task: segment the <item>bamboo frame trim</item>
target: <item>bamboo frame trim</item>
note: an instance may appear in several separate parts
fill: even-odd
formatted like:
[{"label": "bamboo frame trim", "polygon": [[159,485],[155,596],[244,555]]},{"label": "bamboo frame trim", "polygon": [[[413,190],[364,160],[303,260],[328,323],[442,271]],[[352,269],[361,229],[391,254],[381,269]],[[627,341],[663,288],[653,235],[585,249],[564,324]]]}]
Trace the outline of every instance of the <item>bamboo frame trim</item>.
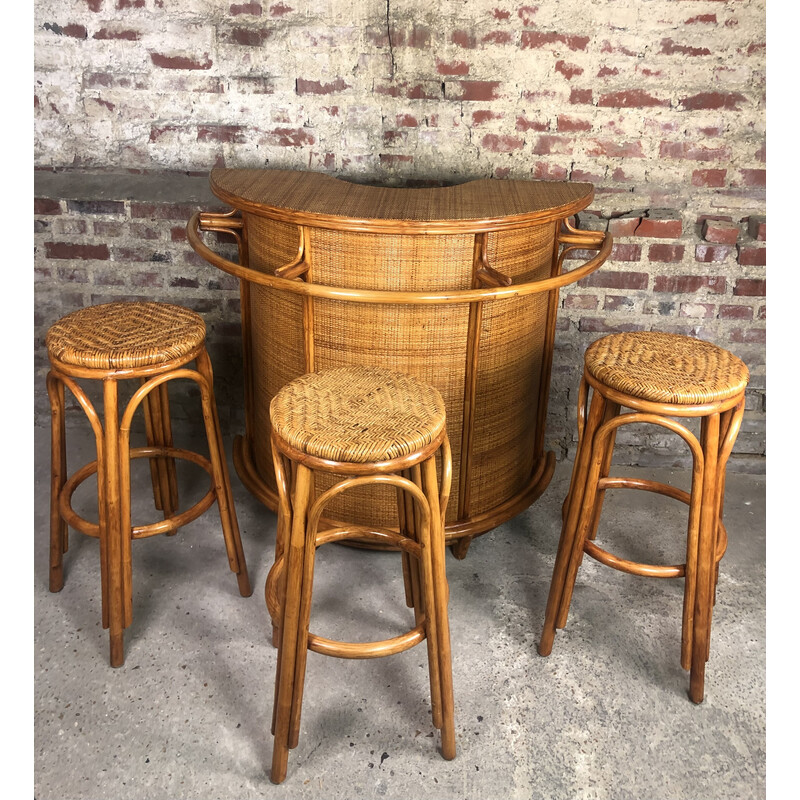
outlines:
[{"label": "bamboo frame trim", "polygon": [[194,250],[211,264],[243,280],[307,297],[314,297],[336,300],[369,303],[389,304],[393,303],[430,305],[462,303],[518,297],[557,289],[578,281],[598,269],[607,259],[613,244],[613,237],[606,233],[600,245],[595,237],[587,237],[582,249],[599,249],[598,254],[580,267],[555,277],[506,287],[430,292],[416,292],[350,289],[290,280],[254,270],[232,262],[211,250],[203,241],[199,233],[200,211],[192,216],[187,226],[187,237]]}]

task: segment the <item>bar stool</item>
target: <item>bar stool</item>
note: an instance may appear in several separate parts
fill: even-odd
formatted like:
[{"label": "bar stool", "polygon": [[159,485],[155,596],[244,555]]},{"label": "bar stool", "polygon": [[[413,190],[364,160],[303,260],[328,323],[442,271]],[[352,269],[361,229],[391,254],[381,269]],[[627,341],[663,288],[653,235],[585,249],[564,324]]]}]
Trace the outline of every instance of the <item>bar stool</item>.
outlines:
[{"label": "bar stool", "polygon": [[[250,596],[251,590],[235,512],[214,397],[211,364],[205,346],[205,325],[200,315],[179,306],[153,302],[115,302],[81,309],[64,316],[47,331],[46,342],[51,368],[46,380],[51,407],[51,491],[50,592],[59,592],[63,586],[63,556],[68,546],[68,526],[100,540],[102,625],[109,630],[111,667],[121,666],[124,661],[123,631],[132,621],[131,540],[165,533],[169,535],[198,517],[217,501],[230,569],[236,573],[241,596]],[[210,459],[173,445],[169,411],[167,382],[181,378],[195,381],[200,391]],[[86,413],[95,435],[97,459],[66,477],[65,387],[69,389]],[[149,457],[155,506],[165,514],[162,521],[140,526],[131,526],[130,458]],[[208,492],[192,507],[179,513],[175,458],[187,460],[203,468],[212,478]],[[70,501],[79,484],[97,472],[98,524],[80,517],[73,509]],[[145,415],[147,447],[130,448],[130,430],[134,413],[141,404]],[[103,387],[103,420],[76,379],[101,380]],[[140,378],[140,384],[120,415],[117,381]],[[196,370],[185,367],[194,359]]]},{"label": "bar stool", "polygon": [[[713,344],[682,335],[654,332],[633,332],[609,335],[596,341],[587,350],[578,401],[579,442],[569,490],[563,509],[563,524],[551,583],[539,653],[545,657],[551,653],[556,629],[565,627],[577,572],[584,552],[601,563],[627,573],[658,578],[685,577],[681,646],[681,665],[690,672],[690,699],[697,704],[703,701],[705,664],[709,657],[710,630],[719,564],[727,545],[727,533],[722,521],[726,464],[741,425],[749,373],[741,359]],[[674,498],[689,505],[686,563],[672,566],[649,565],[622,559],[599,547],[594,541],[606,488],[642,489]],[[629,423],[652,423],[679,434],[687,443],[694,459],[690,493],[656,481],[609,476],[616,430]],[[701,418],[700,439],[672,418]],[[594,392],[587,412],[589,386]],[[620,415],[620,406],[633,410]]]},{"label": "bar stool", "polygon": [[[398,653],[427,640],[433,724],[441,730],[441,753],[447,760],[455,757],[454,719],[444,535],[444,515],[451,484],[451,456],[445,429],[445,407],[439,391],[407,375],[374,368],[353,366],[307,374],[284,386],[271,401],[272,449],[279,499],[275,560],[267,579],[265,592],[278,650],[272,726],[273,742],[271,781],[279,784],[286,776],[289,749],[297,746],[308,650],[341,658],[373,658]],[[408,632],[390,639],[366,643],[334,641],[308,632],[316,547],[355,538],[401,549],[407,606],[414,609],[415,625]],[[367,484],[396,486],[399,518],[399,531],[351,525],[318,531],[318,525],[325,505],[343,491]],[[314,473],[337,475],[336,483],[315,498]],[[441,451],[442,471],[441,489],[437,483],[435,456]]]}]

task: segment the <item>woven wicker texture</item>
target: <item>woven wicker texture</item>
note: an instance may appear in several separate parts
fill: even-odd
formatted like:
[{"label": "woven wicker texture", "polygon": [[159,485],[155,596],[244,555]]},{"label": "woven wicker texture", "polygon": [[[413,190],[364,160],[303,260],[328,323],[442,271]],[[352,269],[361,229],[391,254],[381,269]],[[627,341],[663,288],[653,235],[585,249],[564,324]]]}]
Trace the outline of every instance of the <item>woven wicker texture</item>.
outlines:
[{"label": "woven wicker texture", "polygon": [[50,328],[45,339],[50,358],[66,364],[97,369],[123,369],[156,365],[186,356],[205,340],[206,331],[204,321],[195,312],[177,305],[152,302],[115,302],[80,309],[65,316]]},{"label": "woven wicker texture", "polygon": [[270,408],[271,423],[276,434],[294,448],[312,456],[341,462],[368,463],[386,461],[417,452],[433,441],[446,425],[444,403],[438,391],[408,375],[375,368],[354,366],[305,375],[282,388],[272,401]]},{"label": "woven wicker texture", "polygon": [[586,351],[585,362],[588,372],[600,382],[613,389],[643,400],[683,405],[700,404],[728,399],[743,392],[749,380],[749,370],[739,358],[714,344],[682,335],[657,332],[629,332],[610,335],[597,340]]},{"label": "woven wicker texture", "polygon": [[477,180],[454,186],[410,189],[369,186],[344,181],[322,173],[298,171],[251,169],[217,169],[211,173],[211,187],[217,196],[239,208],[245,204],[271,207],[327,216],[360,219],[367,226],[379,227],[381,221],[405,220],[411,223],[435,220],[480,220],[542,214],[556,209],[562,217],[561,207],[574,204],[583,209],[591,200],[593,189],[590,183],[560,182]]},{"label": "woven wicker texture", "polygon": [[[485,513],[522,491],[529,481],[535,460],[540,457],[544,442],[534,443],[549,295],[541,294],[484,303],[477,374],[471,490],[471,514]],[[468,304],[439,306],[370,304],[315,299],[314,304],[315,371],[322,371],[356,363],[409,374],[439,390],[446,404],[448,434],[453,452],[453,486],[459,486],[469,315]],[[381,235],[311,229],[311,281],[350,288],[441,290],[471,286],[474,235]],[[269,403],[283,385],[305,373],[301,297],[251,284],[249,305],[252,343],[254,457],[258,471],[268,485],[274,487],[269,436]],[[487,255],[490,264],[519,283],[550,276],[555,230],[550,224],[488,234]],[[246,213],[249,266],[270,273],[296,256],[299,238],[297,227]],[[329,505],[332,518],[388,526],[396,524],[395,492],[368,485],[342,494]],[[448,503],[447,520],[454,523],[458,516],[458,502]],[[335,480],[320,474],[316,485],[322,490]]]}]

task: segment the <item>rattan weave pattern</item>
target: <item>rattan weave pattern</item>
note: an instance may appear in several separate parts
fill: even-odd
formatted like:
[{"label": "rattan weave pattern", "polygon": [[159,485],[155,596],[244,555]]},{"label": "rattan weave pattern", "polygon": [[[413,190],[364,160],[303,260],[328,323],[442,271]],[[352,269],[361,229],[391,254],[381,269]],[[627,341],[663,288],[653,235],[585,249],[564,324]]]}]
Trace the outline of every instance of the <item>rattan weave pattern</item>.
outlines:
[{"label": "rattan weave pattern", "polygon": [[738,357],[714,344],[684,335],[650,331],[616,333],[602,338],[590,345],[585,354],[585,364],[589,374],[606,386],[642,400],[683,405],[699,404],[724,400],[735,396],[744,390],[749,380],[749,370]]},{"label": "rattan weave pattern", "polygon": [[206,330],[204,321],[198,314],[184,307],[166,303],[133,301],[135,302],[114,302],[83,308],[70,313],[51,326],[46,337],[46,345],[51,358],[66,364],[94,369],[124,369],[149,366],[168,362],[187,355],[205,340]]},{"label": "rattan weave pattern", "polygon": [[271,401],[270,415],[274,433],[294,448],[314,457],[349,463],[367,463],[382,462],[417,452],[436,439],[446,424],[444,400],[436,389],[408,375],[387,370],[358,366],[351,366],[304,375],[283,387]]}]

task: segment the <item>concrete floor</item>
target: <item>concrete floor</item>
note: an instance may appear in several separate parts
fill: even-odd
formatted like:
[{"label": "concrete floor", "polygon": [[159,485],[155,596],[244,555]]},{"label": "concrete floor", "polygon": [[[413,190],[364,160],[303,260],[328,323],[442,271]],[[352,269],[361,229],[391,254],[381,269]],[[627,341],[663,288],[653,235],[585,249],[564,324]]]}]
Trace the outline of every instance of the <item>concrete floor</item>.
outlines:
[{"label": "concrete floor", "polygon": [[[126,665],[109,668],[107,632],[101,628],[97,542],[72,532],[61,593],[48,593],[49,432],[35,429],[35,728],[34,797],[38,800],[292,798],[595,798],[602,800],[689,798],[759,798],[765,796],[765,477],[729,473],[726,514],[731,543],[721,569],[704,703],[696,707],[687,698],[688,676],[679,665],[682,580],[656,581],[620,574],[586,558],[578,578],[570,618],[547,659],[536,653],[560,525],[560,508],[569,480],[569,464],[561,463],[545,495],[525,513],[473,542],[465,561],[448,556],[458,755],[451,763],[440,758],[429,712],[425,646],[386,659],[347,662],[310,653],[300,743],[290,754],[288,779],[279,787],[269,783],[270,727],[275,659],[262,591],[274,544],[275,516],[251,497],[233,474],[234,493],[254,594],[242,599],[227,565],[215,508],[174,536],[138,541],[133,545],[134,619],[126,634]],[[398,555],[328,545],[320,551],[311,626],[315,632],[338,638],[385,638],[409,628]],[[685,506],[647,492],[609,492],[598,541],[621,555],[664,563],[682,562]],[[81,431],[68,431],[71,470],[91,459],[92,437]],[[133,491],[142,498],[150,489],[147,468],[139,462]],[[182,474],[184,497],[189,500],[199,485],[196,473]],[[136,521],[154,520],[151,502],[135,505]],[[91,506],[91,486],[76,493],[76,507]],[[684,474],[671,477],[685,486]]]}]

